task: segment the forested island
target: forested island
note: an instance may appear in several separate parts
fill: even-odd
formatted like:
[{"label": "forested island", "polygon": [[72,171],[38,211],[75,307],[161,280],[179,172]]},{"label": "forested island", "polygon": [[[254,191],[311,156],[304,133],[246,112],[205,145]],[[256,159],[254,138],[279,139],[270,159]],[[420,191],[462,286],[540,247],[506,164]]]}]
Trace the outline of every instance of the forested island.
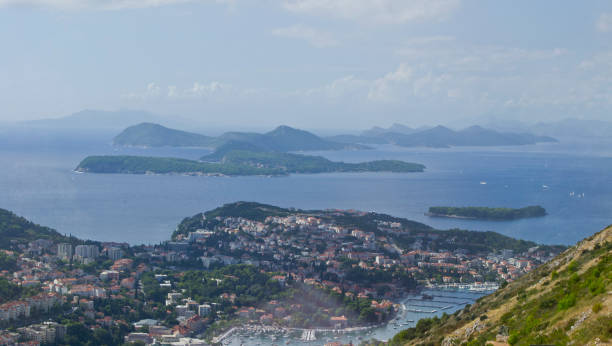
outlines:
[{"label": "forested island", "polygon": [[78,172],[101,173],[148,174],[180,174],[241,176],[248,175],[285,175],[293,173],[321,173],[344,172],[393,172],[397,173],[422,172],[426,167],[420,164],[394,160],[381,160],[359,163],[334,162],[319,156],[313,156],[275,152],[258,152],[242,150],[233,150],[223,155],[220,161],[214,162],[207,162],[176,158],[129,156],[88,156],[74,169]]},{"label": "forested island", "polygon": [[427,216],[469,219],[490,220],[513,220],[525,218],[540,217],[546,216],[547,214],[546,210],[540,206],[530,206],[518,209],[508,208],[471,207],[455,207],[437,206],[435,207],[430,207]]}]

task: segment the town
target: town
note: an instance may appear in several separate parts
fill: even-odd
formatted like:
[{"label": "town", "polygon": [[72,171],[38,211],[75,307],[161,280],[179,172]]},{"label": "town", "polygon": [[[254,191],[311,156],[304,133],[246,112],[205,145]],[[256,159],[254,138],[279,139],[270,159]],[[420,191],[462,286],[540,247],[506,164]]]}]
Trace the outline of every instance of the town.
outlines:
[{"label": "town", "polygon": [[0,307],[0,344],[71,344],[88,338],[111,344],[125,343],[179,345],[201,345],[220,340],[218,336],[238,325],[247,325],[251,328],[325,328],[333,330],[364,328],[386,322],[399,310],[398,299],[423,287],[468,285],[475,289],[484,283],[495,284],[512,281],[559,253],[564,247],[543,246],[510,238],[491,232],[473,232],[456,230],[438,231],[422,224],[381,214],[347,210],[304,211],[253,204],[236,203],[183,220],[169,241],[156,245],[131,245],[124,243],[82,241],[72,237],[55,240],[41,238],[26,242],[15,241],[1,251],[3,290]]}]

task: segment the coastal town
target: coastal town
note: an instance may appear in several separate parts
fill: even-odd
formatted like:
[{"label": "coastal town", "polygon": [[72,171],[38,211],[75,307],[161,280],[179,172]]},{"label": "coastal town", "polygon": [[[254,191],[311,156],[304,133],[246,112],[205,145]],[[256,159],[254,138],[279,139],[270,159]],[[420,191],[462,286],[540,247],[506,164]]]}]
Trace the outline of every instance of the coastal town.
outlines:
[{"label": "coastal town", "polygon": [[179,225],[169,241],[155,245],[131,245],[124,243],[82,241],[66,237],[57,241],[43,238],[25,242],[14,241],[0,252],[4,265],[0,277],[15,294],[3,295],[0,306],[0,345],[71,344],[75,338],[96,338],[116,344],[202,345],[221,341],[223,335],[240,325],[252,328],[301,331],[305,339],[310,337],[308,330],[314,328],[339,331],[352,328],[366,328],[390,321],[400,310],[399,298],[425,287],[487,289],[516,279],[559,253],[563,247],[543,246],[502,236],[489,235],[483,244],[482,232],[454,231],[436,231],[420,223],[379,214],[348,210],[331,210],[308,212],[291,209],[272,209],[264,205],[235,204],[187,218]]}]

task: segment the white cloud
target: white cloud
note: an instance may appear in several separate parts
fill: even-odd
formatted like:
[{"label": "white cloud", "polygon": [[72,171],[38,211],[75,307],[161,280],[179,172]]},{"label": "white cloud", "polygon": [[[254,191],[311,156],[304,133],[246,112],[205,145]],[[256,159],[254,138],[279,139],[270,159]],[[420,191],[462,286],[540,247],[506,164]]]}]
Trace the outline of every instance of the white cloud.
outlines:
[{"label": "white cloud", "polygon": [[337,42],[330,34],[299,24],[284,28],[278,28],[273,30],[272,33],[277,36],[282,37],[298,39],[301,39],[306,41],[317,48],[321,48],[335,46],[337,45]]},{"label": "white cloud", "polygon": [[143,100],[160,97],[161,89],[155,82],[148,83],[144,92],[133,92],[123,95],[122,94],[122,98],[132,100]]},{"label": "white cloud", "polygon": [[446,18],[460,5],[460,0],[284,0],[283,7],[291,12],[326,16],[367,22],[382,23],[402,23],[425,20],[437,20]]},{"label": "white cloud", "polygon": [[194,82],[192,86],[187,88],[181,89],[174,85],[170,85],[166,87],[167,91],[165,94],[161,92],[162,88],[157,84],[152,82],[148,84],[144,92],[133,92],[122,95],[122,99],[135,100],[159,100],[164,98],[171,99],[203,99],[226,94],[232,91],[232,85],[222,83],[215,81],[207,83]]},{"label": "white cloud", "polygon": [[386,101],[394,98],[393,94],[396,89],[396,86],[410,81],[413,75],[413,70],[407,64],[400,64],[398,68],[394,71],[389,73],[384,76],[373,81],[367,96],[369,100]]},{"label": "white cloud", "polygon": [[612,13],[602,13],[599,17],[596,23],[596,26],[599,31],[604,32],[612,32]]},{"label": "white cloud", "polygon": [[200,3],[205,2],[228,3],[233,3],[235,0],[0,0],[0,7],[9,6],[26,6],[46,8],[52,8],[64,10],[117,10],[139,8],[156,7],[186,3]]},{"label": "white cloud", "polygon": [[348,75],[337,79],[321,87],[313,88],[305,90],[299,90],[293,93],[294,95],[301,96],[314,97],[330,99],[342,100],[346,97],[351,97],[351,95],[356,95],[358,96],[361,91],[368,87],[370,81],[359,79],[352,75]]},{"label": "white cloud", "polygon": [[192,97],[197,98],[208,97],[220,93],[230,91],[231,87],[230,85],[221,83],[216,81],[214,81],[206,84],[203,84],[199,82],[195,82],[192,87],[183,91],[182,95],[186,97]]}]

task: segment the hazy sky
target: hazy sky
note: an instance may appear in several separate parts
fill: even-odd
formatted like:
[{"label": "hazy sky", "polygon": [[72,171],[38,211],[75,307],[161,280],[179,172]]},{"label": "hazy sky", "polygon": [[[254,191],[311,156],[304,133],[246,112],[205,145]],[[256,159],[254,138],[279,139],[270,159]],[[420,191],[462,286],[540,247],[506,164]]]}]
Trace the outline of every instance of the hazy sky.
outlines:
[{"label": "hazy sky", "polygon": [[0,120],[20,120],[62,116],[83,109],[144,109],[163,114],[187,116],[222,125],[250,124],[275,126],[280,123],[306,127],[361,128],[398,122],[412,125],[503,120],[548,120],[571,116],[612,120],[612,1],[345,0],[0,0]]}]

